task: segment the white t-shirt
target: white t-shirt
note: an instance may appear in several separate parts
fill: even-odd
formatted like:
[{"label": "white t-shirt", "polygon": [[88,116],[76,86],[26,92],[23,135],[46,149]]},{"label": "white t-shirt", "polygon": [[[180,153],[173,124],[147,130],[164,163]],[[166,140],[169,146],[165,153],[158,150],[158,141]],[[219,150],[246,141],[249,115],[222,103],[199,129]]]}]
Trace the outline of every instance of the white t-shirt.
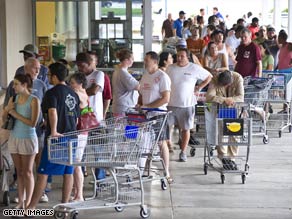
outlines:
[{"label": "white t-shirt", "polygon": [[[159,69],[159,70],[154,73],[155,74],[150,74],[147,72],[144,73],[140,81],[140,93],[142,97],[142,105],[146,105],[153,102],[162,97],[161,93],[165,91],[170,91],[171,86],[171,82],[169,76],[164,72]],[[161,109],[166,110],[167,108],[166,109],[167,104],[165,104],[158,108]]]},{"label": "white t-shirt", "polygon": [[95,95],[89,96],[89,106],[92,107],[94,112],[96,116],[98,121],[102,121],[103,119],[103,98],[102,94],[104,86],[104,73],[100,71],[96,70],[90,74],[86,76],[87,84],[87,88],[91,87],[93,83],[94,83],[101,87]]},{"label": "white t-shirt", "polygon": [[173,64],[168,67],[166,71],[171,79],[171,90],[169,106],[180,107],[182,108],[194,106],[197,102],[196,97],[194,93],[195,87],[197,80],[202,80],[202,81],[206,80],[210,73],[199,65],[192,63],[190,63],[183,67],[176,66],[178,64]]}]

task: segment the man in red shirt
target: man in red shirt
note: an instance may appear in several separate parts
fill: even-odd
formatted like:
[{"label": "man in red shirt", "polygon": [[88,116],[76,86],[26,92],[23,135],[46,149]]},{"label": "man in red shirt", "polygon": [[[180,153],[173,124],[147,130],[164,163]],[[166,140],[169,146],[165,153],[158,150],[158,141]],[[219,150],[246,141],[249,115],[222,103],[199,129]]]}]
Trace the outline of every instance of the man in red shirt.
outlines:
[{"label": "man in red shirt", "polygon": [[259,19],[256,17],[255,16],[252,20],[252,22],[248,27],[248,28],[252,34],[251,37],[252,40],[256,39],[256,33],[259,32],[259,23],[258,25]]},{"label": "man in red shirt", "polygon": [[239,73],[244,77],[248,76],[257,77],[261,77],[262,75],[262,69],[261,54],[259,46],[252,42],[251,37],[251,33],[249,29],[245,28],[241,31],[241,44],[238,48],[238,53],[236,57],[236,59],[237,63],[235,67],[235,71]]}]

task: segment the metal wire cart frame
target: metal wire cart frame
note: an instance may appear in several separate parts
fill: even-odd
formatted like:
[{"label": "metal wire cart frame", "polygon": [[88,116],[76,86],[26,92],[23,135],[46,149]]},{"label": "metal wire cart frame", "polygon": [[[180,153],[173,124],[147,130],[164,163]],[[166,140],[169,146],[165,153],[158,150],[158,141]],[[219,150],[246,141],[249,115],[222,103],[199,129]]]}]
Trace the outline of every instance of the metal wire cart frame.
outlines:
[{"label": "metal wire cart frame", "polygon": [[255,77],[257,78],[251,77],[245,77],[244,80],[244,99],[245,103],[249,103],[250,105],[250,117],[252,117],[253,125],[252,136],[262,136],[263,138],[263,143],[266,144],[269,142],[267,131],[266,121],[268,112],[268,106],[267,102],[269,94],[269,91],[271,87],[273,82],[273,78],[263,78]]},{"label": "metal wire cart frame", "polygon": [[[137,123],[128,120],[126,116],[122,118],[113,118],[106,120],[104,125],[94,129],[86,130],[82,130],[65,134],[61,137],[57,138],[48,138],[48,144],[49,160],[53,163],[76,166],[99,167],[107,169],[111,176],[97,188],[95,183],[94,188],[97,191],[95,196],[82,202],[64,203],[53,206],[55,213],[54,217],[58,219],[68,217],[76,219],[78,214],[78,210],[83,210],[103,208],[114,208],[118,212],[123,211],[125,206],[139,205],[141,209],[140,214],[141,218],[146,218],[150,216],[150,211],[144,201],[144,191],[141,172],[138,163],[144,149],[140,147],[143,140],[144,133],[148,133],[152,130],[152,126],[155,124],[155,120],[149,122]],[[135,172],[138,177],[138,181],[134,182],[129,182],[123,177],[119,177],[119,170],[126,170],[131,172]]]},{"label": "metal wire cart frame", "polygon": [[[206,136],[206,144],[204,152],[204,173],[207,174],[209,167],[220,173],[221,183],[224,184],[225,180],[225,174],[237,174],[241,175],[243,185],[245,183],[249,168],[248,162],[249,158],[250,147],[252,143],[252,118],[247,117],[250,110],[248,104],[241,103],[237,103],[231,107],[215,104],[206,104],[205,112]],[[222,147],[227,151],[232,150],[238,151],[232,157],[229,153],[219,156],[218,147]],[[216,145],[218,158],[212,155],[211,150]],[[240,150],[240,154],[237,147],[244,148],[247,150]],[[223,161],[229,161],[229,163],[223,163]],[[224,147],[228,145],[228,148]],[[233,165],[230,164],[232,161]]]},{"label": "metal wire cart frame", "polygon": [[268,78],[272,78],[273,82],[270,90],[268,96],[268,102],[272,107],[268,116],[267,123],[267,131],[277,131],[280,138],[284,129],[289,128],[290,133],[292,130],[291,116],[292,112],[291,105],[292,93],[292,89],[291,70],[287,71],[283,70],[284,71],[278,71],[270,72],[272,71],[263,72],[263,75]]}]

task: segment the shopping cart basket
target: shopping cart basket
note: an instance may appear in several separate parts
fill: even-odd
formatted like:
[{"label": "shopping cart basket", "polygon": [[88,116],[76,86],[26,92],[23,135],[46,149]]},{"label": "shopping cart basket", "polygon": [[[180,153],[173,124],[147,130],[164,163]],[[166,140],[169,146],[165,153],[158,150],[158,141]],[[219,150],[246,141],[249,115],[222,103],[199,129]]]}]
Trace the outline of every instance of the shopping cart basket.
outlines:
[{"label": "shopping cart basket", "polygon": [[[61,137],[48,139],[48,152],[50,162],[59,164],[68,165],[83,166],[107,169],[111,175],[108,180],[97,188],[95,183],[94,188],[97,192],[95,197],[88,199],[84,202],[59,204],[53,207],[55,211],[55,218],[63,218],[67,213],[72,218],[77,218],[78,210],[84,210],[113,207],[116,211],[121,212],[125,206],[137,205],[141,205],[140,215],[143,219],[149,217],[150,211],[144,203],[144,190],[142,180],[142,175],[138,163],[142,153],[140,146],[144,134],[150,131],[155,122],[145,122],[137,124],[125,118],[112,118],[105,121],[105,124],[97,128],[86,130],[81,130],[74,132],[66,133]],[[119,179],[118,170],[127,170],[136,171],[138,178],[138,183],[127,182]],[[83,145],[86,140],[86,148],[79,148],[79,145]],[[84,137],[79,138],[80,134]],[[83,136],[87,134],[86,138]]]},{"label": "shopping cart basket", "polygon": [[[152,127],[151,132],[145,133],[142,145],[143,150],[141,159],[140,160],[140,168],[145,172],[144,176],[148,178],[143,178],[143,182],[147,181],[160,180],[161,182],[161,189],[166,191],[167,187],[166,172],[164,160],[161,158],[160,153],[159,146],[163,140],[166,140],[166,130],[168,114],[172,112],[154,108],[132,108],[126,113],[129,120],[139,123],[144,122],[151,121],[155,121],[155,123]],[[161,162],[161,168],[153,168],[152,162]],[[151,173],[155,173],[154,177]]]},{"label": "shopping cart basket", "polygon": [[[250,147],[252,143],[252,119],[248,118],[249,110],[249,104],[237,103],[231,107],[215,104],[206,104],[205,113],[206,135],[206,144],[204,152],[204,173],[207,174],[209,167],[219,172],[221,177],[222,185],[225,181],[225,174],[229,173],[240,174],[242,179],[242,183],[245,183],[249,168],[248,164]],[[219,159],[211,155],[210,151],[212,150],[213,146],[216,146],[218,156],[218,149],[222,150],[226,148],[218,148],[224,146],[231,146],[233,150],[237,150],[236,146],[242,147],[246,147],[246,153],[242,152],[232,156],[223,154]],[[227,161],[224,164],[223,161]]]}]

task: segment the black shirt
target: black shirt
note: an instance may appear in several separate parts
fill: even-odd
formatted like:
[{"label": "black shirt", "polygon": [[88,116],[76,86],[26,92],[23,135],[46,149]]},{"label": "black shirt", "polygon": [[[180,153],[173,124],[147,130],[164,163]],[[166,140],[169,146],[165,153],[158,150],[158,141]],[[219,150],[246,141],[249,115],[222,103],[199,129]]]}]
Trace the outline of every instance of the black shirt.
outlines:
[{"label": "black shirt", "polygon": [[55,86],[46,92],[42,104],[42,110],[43,114],[47,121],[46,137],[51,134],[51,130],[48,115],[48,110],[51,108],[55,108],[57,112],[57,133],[64,133],[74,131],[76,130],[76,126],[77,120],[80,114],[80,110],[79,105],[80,101],[78,95],[69,87],[65,85],[60,84]]}]

